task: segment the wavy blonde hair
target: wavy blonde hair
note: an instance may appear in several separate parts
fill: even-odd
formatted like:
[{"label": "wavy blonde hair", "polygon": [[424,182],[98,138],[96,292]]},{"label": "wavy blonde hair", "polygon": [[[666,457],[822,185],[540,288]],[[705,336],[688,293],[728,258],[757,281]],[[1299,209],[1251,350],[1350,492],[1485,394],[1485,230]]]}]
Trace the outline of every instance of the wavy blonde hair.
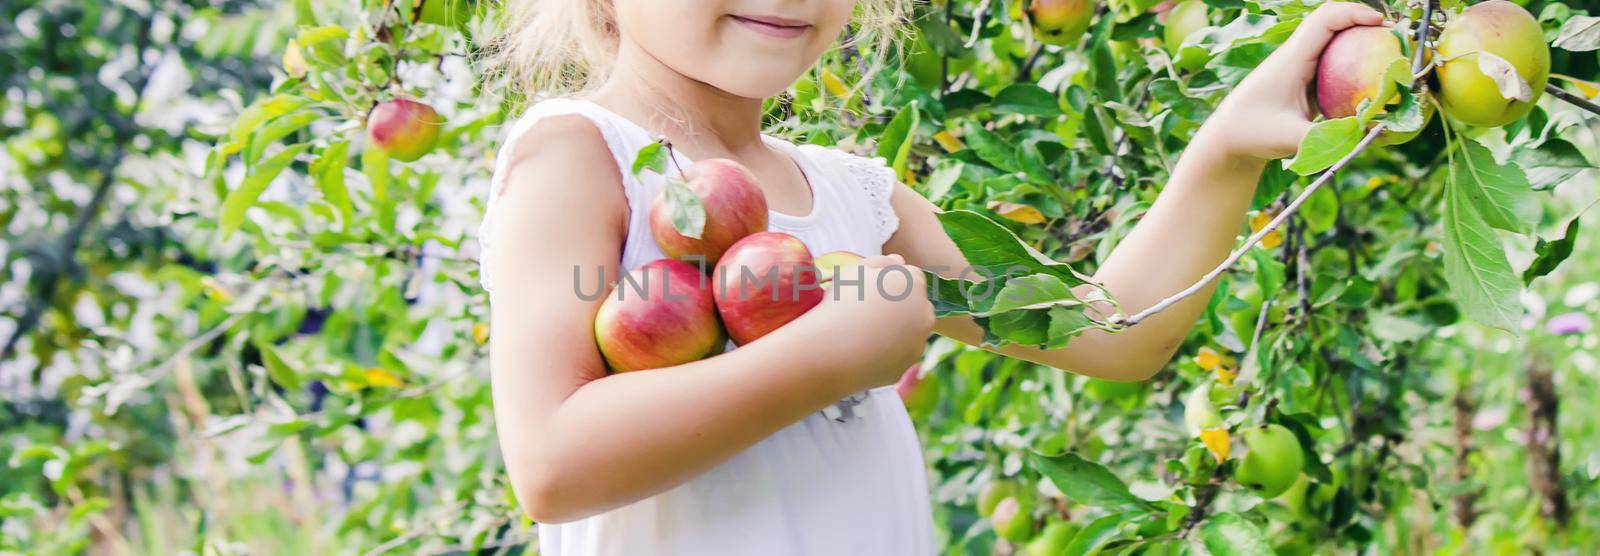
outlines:
[{"label": "wavy blonde hair", "polygon": [[[504,78],[514,95],[559,95],[591,91],[609,76],[620,40],[611,0],[496,0],[501,9],[500,34],[490,41],[483,57],[489,78]],[[864,74],[875,72],[889,52],[895,49],[908,20],[913,0],[858,0],[842,46],[861,49],[867,53]]]}]

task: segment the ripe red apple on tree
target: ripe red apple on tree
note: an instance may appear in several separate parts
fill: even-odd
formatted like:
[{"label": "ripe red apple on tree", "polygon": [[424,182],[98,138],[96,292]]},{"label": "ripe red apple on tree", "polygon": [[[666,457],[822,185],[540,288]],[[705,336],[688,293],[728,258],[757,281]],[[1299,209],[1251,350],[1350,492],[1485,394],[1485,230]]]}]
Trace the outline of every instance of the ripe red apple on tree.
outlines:
[{"label": "ripe red apple on tree", "polygon": [[658,245],[668,257],[691,263],[703,263],[710,269],[730,246],[747,236],[766,230],[768,223],[768,207],[763,193],[752,174],[737,162],[725,159],[708,159],[694,163],[684,173],[685,184],[698,200],[705,216],[698,238],[681,233],[673,223],[674,201],[665,189],[653,201],[649,214],[650,228]]},{"label": "ripe red apple on tree", "polygon": [[368,114],[366,124],[367,137],[371,143],[392,158],[407,162],[413,161],[430,152],[435,148],[444,121],[430,105],[407,99],[395,99],[378,104]]},{"label": "ripe red apple on tree", "polygon": [[602,303],[595,320],[595,334],[598,347],[611,369],[620,372],[667,367],[697,360],[717,353],[725,343],[723,328],[719,322],[709,279],[693,265],[672,259],[660,259],[628,272]]},{"label": "ripe red apple on tree", "polygon": [[824,293],[819,286],[817,273],[812,256],[802,241],[791,235],[779,232],[760,232],[746,237],[733,244],[721,257],[714,271],[713,279],[716,307],[732,340],[741,345],[751,342],[790,322],[822,301]]},{"label": "ripe red apple on tree", "polygon": [[1095,10],[1093,0],[1031,0],[1028,10],[1036,36],[1044,43],[1068,47],[1075,46],[1079,39],[1089,29]]},{"label": "ripe red apple on tree", "polygon": [[[1437,69],[1438,97],[1449,117],[1472,126],[1499,127],[1522,117],[1530,111],[1542,93],[1550,74],[1550,54],[1540,23],[1524,8],[1504,0],[1493,0],[1471,6],[1450,22],[1438,39],[1437,53],[1442,63]],[[1490,75],[1503,72],[1508,65],[1514,71],[1521,84],[1502,74],[1503,83]]]},{"label": "ripe red apple on tree", "polygon": [[[1326,118],[1343,118],[1357,115],[1363,102],[1377,102],[1386,72],[1395,61],[1401,61],[1409,69],[1409,60],[1403,51],[1401,38],[1391,29],[1374,26],[1359,26],[1342,30],[1330,40],[1319,58],[1315,84],[1317,105]],[[1374,142],[1378,145],[1392,145],[1404,143],[1420,134],[1421,128],[1406,133],[1384,132]],[[1424,122],[1432,116],[1432,103],[1422,102]],[[1400,96],[1396,93],[1384,102],[1389,105],[1399,102]]]}]

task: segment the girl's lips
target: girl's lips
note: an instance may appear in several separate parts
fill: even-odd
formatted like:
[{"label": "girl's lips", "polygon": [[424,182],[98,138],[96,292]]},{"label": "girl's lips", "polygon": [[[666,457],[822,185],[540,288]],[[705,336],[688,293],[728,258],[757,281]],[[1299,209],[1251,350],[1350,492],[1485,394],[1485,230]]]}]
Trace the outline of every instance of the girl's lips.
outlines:
[{"label": "girl's lips", "polygon": [[751,16],[729,15],[733,20],[745,27],[762,34],[778,38],[788,39],[797,37],[805,33],[812,26],[804,21],[774,16]]}]

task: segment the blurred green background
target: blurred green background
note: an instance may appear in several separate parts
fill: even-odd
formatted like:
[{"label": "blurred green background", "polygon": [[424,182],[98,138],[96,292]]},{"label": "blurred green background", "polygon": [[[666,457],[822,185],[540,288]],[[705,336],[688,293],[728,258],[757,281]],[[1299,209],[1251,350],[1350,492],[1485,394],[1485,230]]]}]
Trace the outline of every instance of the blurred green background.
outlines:
[{"label": "blurred green background", "polygon": [[[476,60],[495,30],[497,6],[455,0],[123,1],[13,0],[0,5],[0,279],[0,553],[207,554],[534,553],[534,529],[515,507],[496,448],[487,370],[487,299],[477,284],[475,235],[499,136],[526,102]],[[911,403],[926,450],[941,545],[951,554],[1205,552],[1188,516],[1243,515],[1281,554],[1596,553],[1600,548],[1600,337],[1590,323],[1600,308],[1600,249],[1591,212],[1569,227],[1600,194],[1597,118],[1547,98],[1527,121],[1473,136],[1499,156],[1522,162],[1542,206],[1534,234],[1500,236],[1518,273],[1563,236],[1576,241],[1571,257],[1520,295],[1526,320],[1515,335],[1463,320],[1441,275],[1438,215],[1448,143],[1436,119],[1413,144],[1366,153],[1228,281],[1167,372],[1142,385],[1092,381],[936,340],[925,359],[932,391]],[[1089,273],[1161,187],[1172,163],[1218,99],[1317,1],[1208,1],[1211,34],[1187,44],[1197,64],[1171,65],[1153,1],[1103,2],[1091,36],[1059,46],[1035,40],[1018,2],[952,0],[916,4],[908,39],[864,82],[865,44],[838,48],[769,110],[771,133],[888,158],[905,181],[941,206],[989,213],[1037,248]],[[1267,406],[1223,407],[1231,422],[1295,422],[1316,462],[1290,493],[1267,501],[1230,482],[1183,426],[1184,397],[1198,385],[1232,383]],[[391,160],[365,143],[362,120],[373,103],[401,96],[429,102],[447,121],[438,149],[414,163]],[[1065,495],[1026,455],[1066,451],[1103,465],[1162,513],[1122,513]],[[999,483],[1021,502],[1028,525],[1002,539],[977,511],[979,493]],[[1554,67],[1574,94],[1594,96],[1595,53],[1556,51]],[[1306,179],[1269,171],[1254,209],[1269,214]],[[1525,1],[1551,34],[1590,5]],[[1061,551],[1045,546],[1042,530],[1077,540]]]}]

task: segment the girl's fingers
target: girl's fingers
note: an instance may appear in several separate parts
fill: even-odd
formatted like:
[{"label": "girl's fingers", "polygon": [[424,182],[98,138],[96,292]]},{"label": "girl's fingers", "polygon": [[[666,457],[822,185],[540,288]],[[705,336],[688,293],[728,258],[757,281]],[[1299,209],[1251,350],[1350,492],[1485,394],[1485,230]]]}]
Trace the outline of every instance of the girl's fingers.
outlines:
[{"label": "girl's fingers", "polygon": [[1329,40],[1338,32],[1354,26],[1376,26],[1385,24],[1382,14],[1366,5],[1349,2],[1327,2],[1308,15],[1278,53],[1293,63],[1303,66],[1314,65]]},{"label": "girl's fingers", "polygon": [[891,254],[864,258],[861,264],[868,267],[882,268],[885,267],[905,265],[904,258],[897,254]]}]

